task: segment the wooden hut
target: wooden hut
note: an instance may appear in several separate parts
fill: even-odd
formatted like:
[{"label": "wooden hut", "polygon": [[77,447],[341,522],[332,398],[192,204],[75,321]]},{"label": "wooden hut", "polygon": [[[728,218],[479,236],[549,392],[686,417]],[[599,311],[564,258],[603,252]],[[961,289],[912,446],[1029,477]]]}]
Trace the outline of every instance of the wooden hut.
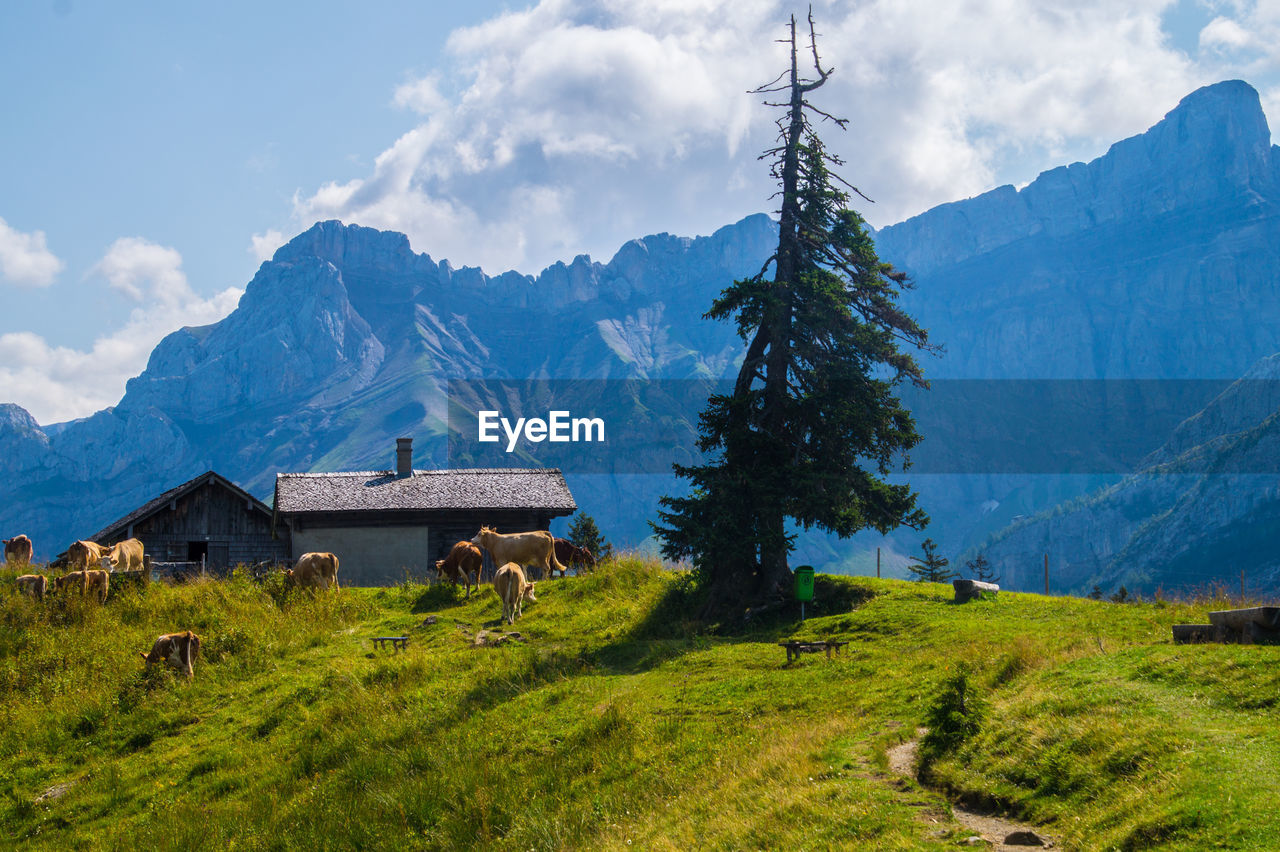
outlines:
[{"label": "wooden hut", "polygon": [[339,581],[355,585],[382,585],[428,574],[457,540],[470,540],[484,524],[504,533],[548,528],[553,518],[572,514],[577,508],[560,469],[473,469],[413,470],[411,439],[398,439],[396,470],[332,473],[277,473],[275,500],[277,529],[291,541],[293,559],[310,551],[333,552],[339,557]]},{"label": "wooden hut", "polygon": [[137,538],[143,542],[145,552],[156,562],[203,563],[210,571],[223,572],[237,565],[289,559],[290,547],[286,529],[282,537],[273,535],[271,508],[216,472],[210,471],[163,493],[97,533],[92,540],[109,545],[130,538]]}]

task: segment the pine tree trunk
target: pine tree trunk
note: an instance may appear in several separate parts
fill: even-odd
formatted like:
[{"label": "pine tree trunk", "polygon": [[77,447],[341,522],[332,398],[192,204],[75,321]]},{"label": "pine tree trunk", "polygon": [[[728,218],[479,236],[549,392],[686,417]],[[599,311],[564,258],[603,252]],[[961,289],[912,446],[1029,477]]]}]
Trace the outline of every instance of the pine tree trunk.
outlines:
[{"label": "pine tree trunk", "polygon": [[[774,284],[778,301],[765,319],[769,329],[769,351],[765,361],[764,430],[782,447],[787,445],[785,430],[787,404],[789,397],[788,376],[791,365],[793,294],[792,288],[797,271],[797,261],[802,249],[799,243],[799,144],[804,131],[803,96],[798,74],[794,15],[791,20],[791,52],[789,121],[784,143],[779,238]],[[789,576],[785,530],[785,512],[781,495],[771,490],[762,495],[765,502],[760,511],[762,526],[766,534],[761,546],[759,582],[759,592],[768,596],[784,586]]]}]

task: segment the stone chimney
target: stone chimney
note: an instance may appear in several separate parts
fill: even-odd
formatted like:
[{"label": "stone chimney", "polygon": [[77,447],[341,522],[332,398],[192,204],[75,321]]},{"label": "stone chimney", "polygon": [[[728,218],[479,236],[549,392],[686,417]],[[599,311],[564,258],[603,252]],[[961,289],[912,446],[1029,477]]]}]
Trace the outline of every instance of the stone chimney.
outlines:
[{"label": "stone chimney", "polygon": [[413,473],[412,458],[412,438],[406,437],[396,439],[396,451],[397,475],[401,477],[409,476]]}]

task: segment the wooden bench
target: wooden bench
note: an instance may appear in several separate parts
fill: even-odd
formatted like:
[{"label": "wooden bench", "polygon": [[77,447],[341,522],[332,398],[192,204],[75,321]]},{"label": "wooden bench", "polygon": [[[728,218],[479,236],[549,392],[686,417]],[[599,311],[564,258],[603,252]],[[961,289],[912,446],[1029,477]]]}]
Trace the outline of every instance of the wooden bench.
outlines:
[{"label": "wooden bench", "polygon": [[372,637],[372,641],[377,649],[385,648],[386,644],[390,643],[395,651],[406,650],[410,639],[408,636],[382,636],[380,637]]},{"label": "wooden bench", "polygon": [[810,653],[825,652],[829,660],[834,650],[837,654],[841,647],[849,643],[847,641],[825,640],[806,641],[792,640],[776,643],[786,649],[788,665],[803,653]]}]

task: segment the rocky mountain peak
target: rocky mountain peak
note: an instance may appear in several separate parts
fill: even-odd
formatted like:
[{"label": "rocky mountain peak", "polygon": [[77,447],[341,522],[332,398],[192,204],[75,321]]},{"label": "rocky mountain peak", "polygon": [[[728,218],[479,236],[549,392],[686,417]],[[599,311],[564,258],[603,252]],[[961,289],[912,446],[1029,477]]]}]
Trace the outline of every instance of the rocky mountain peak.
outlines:
[{"label": "rocky mountain peak", "polygon": [[436,268],[430,256],[415,254],[406,235],[395,231],[384,231],[355,224],[347,225],[335,219],[316,223],[278,249],[272,259],[271,263],[291,263],[308,258],[318,258],[331,263],[339,269],[362,269],[372,271],[391,270],[401,274],[405,269]]},{"label": "rocky mountain peak", "polygon": [[19,405],[3,402],[0,406],[0,433],[32,433],[41,431],[37,422],[31,414]]},{"label": "rocky mountain peak", "polygon": [[1182,210],[1213,210],[1225,205],[1280,199],[1277,176],[1280,158],[1270,144],[1270,133],[1257,91],[1244,81],[1232,80],[1206,86],[1190,94],[1146,132],[1115,143],[1104,155],[1086,164],[1078,162],[1046,171],[1021,190],[1006,185],[970,199],[944,204],[878,232],[876,240],[882,254],[919,276],[1039,234],[1055,239],[1118,222],[1149,221]]}]

